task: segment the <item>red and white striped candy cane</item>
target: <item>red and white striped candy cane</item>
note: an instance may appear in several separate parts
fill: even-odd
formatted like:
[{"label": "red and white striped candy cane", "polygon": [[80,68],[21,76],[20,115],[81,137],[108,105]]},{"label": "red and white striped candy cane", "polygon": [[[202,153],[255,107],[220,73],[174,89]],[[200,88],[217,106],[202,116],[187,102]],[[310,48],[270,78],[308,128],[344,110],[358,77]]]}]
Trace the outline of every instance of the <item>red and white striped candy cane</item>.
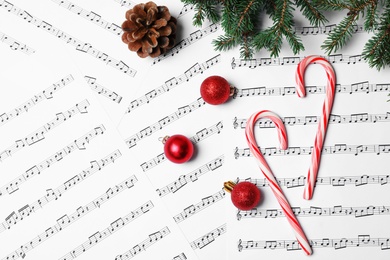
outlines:
[{"label": "red and white striped candy cane", "polygon": [[269,166],[265,160],[256,142],[254,134],[254,126],[256,121],[260,118],[268,118],[273,121],[278,131],[278,138],[280,143],[281,149],[285,150],[288,147],[287,142],[287,134],[282,119],[274,113],[267,110],[263,110],[258,112],[251,115],[247,122],[245,131],[246,139],[248,143],[250,151],[257,160],[256,160],[260,169],[266,178],[271,188],[289,222],[292,227],[298,242],[303,250],[308,255],[312,255],[312,250],[304,232],[292,210],[290,205],[285,196]]},{"label": "red and white striped candy cane", "polygon": [[311,159],[311,163],[306,180],[303,198],[309,200],[312,198],[319,168],[321,158],[321,154],[325,137],[329,119],[332,108],[334,98],[335,94],[335,89],[336,79],[334,71],[330,63],[325,59],[319,56],[308,56],[301,61],[298,65],[296,73],[296,81],[297,85],[296,87],[297,93],[299,97],[304,97],[306,94],[304,80],[304,75],[306,67],[310,64],[314,63],[322,65],[325,69],[328,81],[327,80],[326,97],[323,106],[322,112],[322,116],[319,123],[314,145]]}]

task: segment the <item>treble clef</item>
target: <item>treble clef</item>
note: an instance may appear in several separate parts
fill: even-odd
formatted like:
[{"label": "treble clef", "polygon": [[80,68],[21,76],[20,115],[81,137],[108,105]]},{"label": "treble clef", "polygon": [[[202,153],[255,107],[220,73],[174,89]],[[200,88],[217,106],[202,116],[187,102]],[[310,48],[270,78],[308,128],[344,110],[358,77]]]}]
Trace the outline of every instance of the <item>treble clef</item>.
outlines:
[{"label": "treble clef", "polygon": [[238,126],[237,117],[234,117],[234,119],[233,123],[234,129],[237,129]]},{"label": "treble clef", "polygon": [[240,238],[239,240],[238,247],[238,251],[241,252],[243,248],[242,244],[242,240]]},{"label": "treble clef", "polygon": [[237,159],[241,156],[240,155],[238,152],[238,147],[236,147],[235,150],[234,155],[235,159]]},{"label": "treble clef", "polygon": [[240,221],[242,217],[241,212],[242,211],[238,210],[236,216],[237,216],[237,220]]},{"label": "treble clef", "polygon": [[233,56],[231,64],[232,69],[235,69],[236,66],[235,59]]}]

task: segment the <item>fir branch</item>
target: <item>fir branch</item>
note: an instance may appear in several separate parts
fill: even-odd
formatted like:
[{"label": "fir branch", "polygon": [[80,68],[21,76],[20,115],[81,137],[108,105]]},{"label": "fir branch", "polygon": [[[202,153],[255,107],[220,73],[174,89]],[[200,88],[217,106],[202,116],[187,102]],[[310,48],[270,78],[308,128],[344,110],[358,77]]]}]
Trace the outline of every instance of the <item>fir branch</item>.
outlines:
[{"label": "fir branch", "polygon": [[390,2],[388,6],[382,15],[380,21],[381,26],[378,29],[378,33],[371,38],[366,44],[363,51],[363,57],[367,60],[370,67],[376,67],[377,70],[379,70],[390,64],[390,56],[389,52],[390,40]]},{"label": "fir branch", "polygon": [[369,32],[375,30],[375,27],[377,23],[378,18],[377,11],[377,2],[376,0],[372,0],[370,5],[371,6],[367,7],[367,14],[364,23],[364,30]]},{"label": "fir branch", "polygon": [[324,24],[328,22],[328,21],[322,13],[314,6],[313,6],[309,0],[296,0],[296,4],[300,9],[300,10],[305,17],[309,20],[312,25],[319,26]]},{"label": "fir branch", "polygon": [[233,0],[226,0],[222,9],[222,11],[221,24],[224,29],[226,33],[230,34],[234,31],[235,23],[234,24],[236,11],[235,9],[235,5]]},{"label": "fir branch", "polygon": [[[195,10],[193,24],[200,26],[207,19],[215,23],[220,21],[224,34],[213,40],[214,49],[224,51],[240,46],[240,56],[246,58],[252,58],[254,51],[267,50],[273,58],[279,55],[284,39],[288,43],[292,51],[296,54],[305,49],[298,35],[294,33],[294,22],[293,11],[296,6],[313,26],[319,26],[328,22],[322,11],[346,11],[348,15],[340,21],[328,36],[321,47],[328,55],[344,47],[354,35],[359,17],[364,17],[364,30],[375,34],[366,44],[363,51],[363,55],[371,67],[375,67],[379,70],[387,65],[390,65],[390,0],[180,0],[184,3],[193,5]],[[273,25],[262,30],[259,25],[264,17],[272,19]]]},{"label": "fir branch", "polygon": [[240,52],[240,56],[245,58],[249,58],[253,56],[253,49],[250,43],[251,41],[250,36],[244,34],[243,37],[243,43],[241,45]]},{"label": "fir branch", "polygon": [[275,3],[276,6],[275,13],[272,18],[273,18],[275,24],[271,27],[274,34],[272,41],[272,47],[270,48],[268,47],[271,56],[274,57],[278,56],[279,53],[281,48],[282,42],[282,30],[281,30],[285,21],[285,16],[288,9],[287,10],[288,4],[288,0],[281,0],[283,1],[276,0]]},{"label": "fir branch", "polygon": [[209,1],[211,0],[182,0],[182,2],[186,4],[190,4],[194,5],[194,8],[195,14],[193,18],[193,24],[196,26],[202,26],[203,23],[206,18],[212,22],[215,23],[219,21],[220,20],[220,16],[218,11],[218,7],[219,1],[217,0]]},{"label": "fir branch", "polygon": [[323,45],[320,47],[325,50],[328,55],[342,48],[352,36],[354,31],[354,27],[356,26],[357,13],[353,13],[344,18],[335,28],[329,35],[327,39],[325,40]]},{"label": "fir branch", "polygon": [[330,11],[328,10],[337,11],[341,11],[346,9],[350,10],[352,8],[344,3],[344,1],[338,0],[313,0],[313,5],[320,9]]},{"label": "fir branch", "polygon": [[220,35],[219,37],[212,42],[216,50],[221,51],[225,51],[231,49],[235,47],[239,44],[239,37],[238,37],[231,35]]},{"label": "fir branch", "polygon": [[304,47],[301,40],[296,34],[292,33],[291,28],[284,26],[284,34],[289,44],[293,51],[294,55],[298,54],[300,51],[304,51]]}]

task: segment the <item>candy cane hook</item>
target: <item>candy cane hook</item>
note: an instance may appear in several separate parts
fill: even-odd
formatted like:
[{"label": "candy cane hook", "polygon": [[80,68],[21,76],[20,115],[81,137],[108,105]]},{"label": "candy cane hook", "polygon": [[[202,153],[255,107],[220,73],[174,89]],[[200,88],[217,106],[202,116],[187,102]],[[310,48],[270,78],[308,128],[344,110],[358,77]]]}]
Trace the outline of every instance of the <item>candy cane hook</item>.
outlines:
[{"label": "candy cane hook", "polygon": [[272,112],[267,110],[263,110],[253,114],[251,116],[248,120],[245,130],[246,139],[248,143],[250,151],[255,157],[260,169],[268,181],[270,187],[278,201],[291,226],[292,227],[298,242],[303,250],[308,255],[312,255],[312,250],[304,232],[292,210],[290,205],[285,196],[269,166],[265,160],[256,142],[254,134],[254,126],[256,121],[260,118],[268,118],[273,121],[275,125],[278,132],[278,137],[280,144],[282,150],[287,149],[287,136],[284,124],[280,117]]},{"label": "candy cane hook", "polygon": [[321,154],[325,137],[329,119],[332,108],[334,98],[335,94],[335,85],[336,79],[334,71],[330,63],[325,59],[319,56],[308,56],[301,61],[298,65],[296,75],[296,81],[297,85],[296,87],[297,93],[299,97],[304,97],[306,94],[304,80],[304,75],[306,67],[310,64],[314,63],[322,65],[325,69],[328,81],[326,91],[326,97],[323,106],[321,119],[319,123],[314,145],[311,159],[311,163],[306,180],[303,198],[309,200],[312,198],[319,168],[321,158]]}]

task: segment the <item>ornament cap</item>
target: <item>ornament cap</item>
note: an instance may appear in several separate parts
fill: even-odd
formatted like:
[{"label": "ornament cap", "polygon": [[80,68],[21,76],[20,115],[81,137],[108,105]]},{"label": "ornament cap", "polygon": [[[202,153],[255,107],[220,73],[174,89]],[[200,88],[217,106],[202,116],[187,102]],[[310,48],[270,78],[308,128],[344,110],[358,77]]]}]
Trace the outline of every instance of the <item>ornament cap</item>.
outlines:
[{"label": "ornament cap", "polygon": [[224,188],[227,192],[231,193],[233,189],[236,184],[232,181],[226,181],[228,182],[224,182]]},{"label": "ornament cap", "polygon": [[230,85],[230,92],[229,96],[231,97],[235,95],[236,91],[236,88],[234,86]]},{"label": "ornament cap", "polygon": [[158,140],[162,142],[164,145],[170,136],[166,135],[168,136],[161,137],[160,136]]}]

